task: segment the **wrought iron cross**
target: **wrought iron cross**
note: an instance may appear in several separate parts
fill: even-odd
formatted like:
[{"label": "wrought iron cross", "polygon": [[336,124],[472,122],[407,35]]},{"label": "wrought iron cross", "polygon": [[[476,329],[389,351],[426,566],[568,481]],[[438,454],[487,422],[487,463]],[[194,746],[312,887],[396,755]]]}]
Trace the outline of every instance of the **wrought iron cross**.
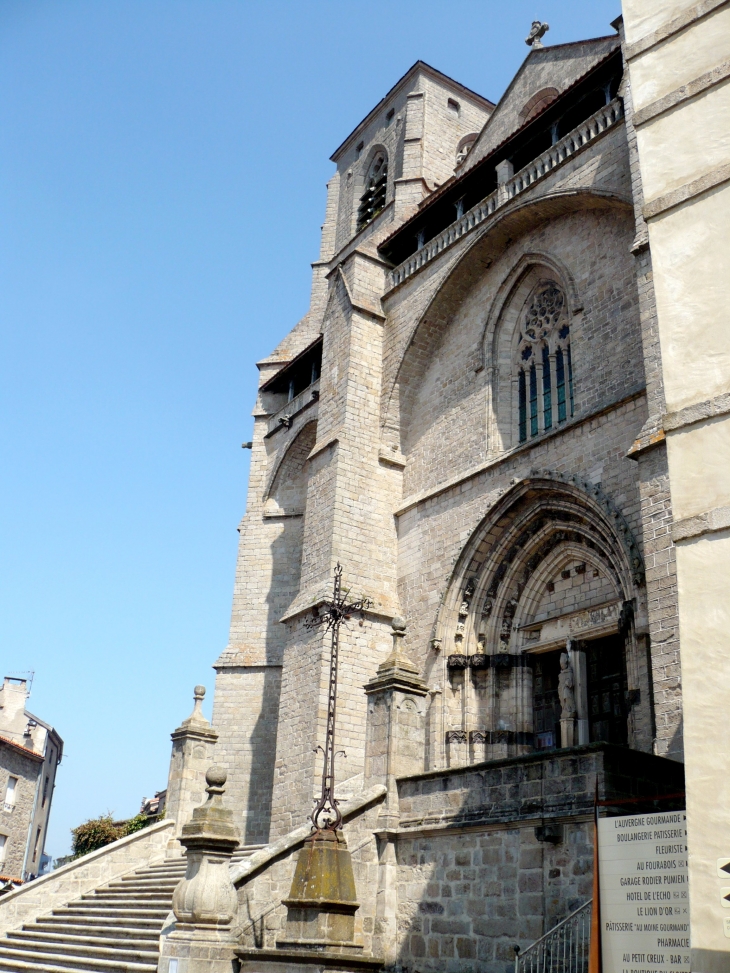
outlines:
[{"label": "wrought iron cross", "polygon": [[342,566],[338,563],[335,568],[332,600],[315,609],[313,618],[304,624],[310,630],[320,626],[331,633],[331,650],[325,747],[318,746],[315,751],[323,751],[323,765],[321,794],[312,813],[311,818],[315,830],[339,830],[343,821],[335,795],[335,757],[345,752],[335,750],[336,709],[339,643],[339,634],[342,623],[348,621],[354,613],[362,613],[371,603],[366,597],[354,602],[346,601],[350,590],[342,591]]}]

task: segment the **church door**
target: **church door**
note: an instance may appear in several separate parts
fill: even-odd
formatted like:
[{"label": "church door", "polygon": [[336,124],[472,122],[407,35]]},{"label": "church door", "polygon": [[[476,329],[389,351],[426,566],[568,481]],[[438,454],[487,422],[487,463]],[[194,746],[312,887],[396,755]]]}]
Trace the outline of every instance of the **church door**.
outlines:
[{"label": "church door", "polygon": [[628,739],[627,714],[626,702],[627,680],[623,639],[618,634],[604,638],[588,641],[586,645],[588,676],[588,697],[590,736],[590,742],[603,741],[626,746]]}]

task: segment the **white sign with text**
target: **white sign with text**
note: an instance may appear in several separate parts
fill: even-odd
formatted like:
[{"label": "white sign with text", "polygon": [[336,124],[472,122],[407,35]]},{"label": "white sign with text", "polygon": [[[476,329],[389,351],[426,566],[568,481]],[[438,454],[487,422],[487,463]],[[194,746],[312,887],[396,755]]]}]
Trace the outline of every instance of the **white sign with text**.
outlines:
[{"label": "white sign with text", "polygon": [[598,823],[600,896],[603,973],[688,973],[690,967],[686,813],[681,811],[601,818]]}]

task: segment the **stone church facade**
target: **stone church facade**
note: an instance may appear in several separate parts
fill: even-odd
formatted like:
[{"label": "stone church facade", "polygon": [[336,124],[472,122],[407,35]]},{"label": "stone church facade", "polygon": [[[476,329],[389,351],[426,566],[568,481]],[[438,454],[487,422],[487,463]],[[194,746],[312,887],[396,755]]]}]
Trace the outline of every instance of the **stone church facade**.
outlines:
[{"label": "stone church facade", "polygon": [[[420,970],[505,970],[514,964],[514,945],[525,947],[591,898],[593,800],[671,794],[682,790],[682,729],[677,596],[667,460],[661,421],[665,409],[651,267],[628,79],[618,22],[615,35],[541,48],[539,38],[497,105],[419,61],[336,149],[309,312],[259,366],[247,510],[242,521],[229,644],[215,663],[215,760],[228,771],[226,799],[246,845],[281,841],[306,822],[319,791],[329,675],[329,637],[307,624],[330,594],[334,567],[341,563],[345,588],[370,605],[342,629],[337,726],[337,776],[359,899],[355,937],[388,965]],[[283,928],[294,859],[284,856],[249,881],[240,874],[238,934],[252,948],[272,947]]]}]

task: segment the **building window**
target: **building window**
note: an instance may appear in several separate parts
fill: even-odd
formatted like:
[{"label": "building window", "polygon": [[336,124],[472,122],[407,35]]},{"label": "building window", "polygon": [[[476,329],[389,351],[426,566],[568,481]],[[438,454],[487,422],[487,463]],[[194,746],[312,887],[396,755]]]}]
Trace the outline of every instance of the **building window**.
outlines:
[{"label": "building window", "polygon": [[387,186],[388,166],[387,157],[384,152],[378,152],[370,164],[365,182],[365,191],[360,198],[357,216],[357,231],[361,230],[385,208]]},{"label": "building window", "polygon": [[0,835],[0,866],[4,865],[6,859],[7,839],[5,835]]},{"label": "building window", "polygon": [[4,801],[4,810],[11,810],[14,808],[16,801],[16,797],[18,778],[11,776],[8,780]]},{"label": "building window", "polygon": [[570,341],[570,333],[564,292],[553,281],[541,285],[530,302],[519,333],[516,361],[518,442],[523,442],[564,422],[574,414],[573,374]]},{"label": "building window", "polygon": [[49,783],[49,777],[47,774],[44,781],[42,800],[42,808],[45,807],[48,795]]},{"label": "building window", "polygon": [[40,842],[41,834],[41,827],[38,827],[36,833],[34,844],[33,861],[37,860]]}]

